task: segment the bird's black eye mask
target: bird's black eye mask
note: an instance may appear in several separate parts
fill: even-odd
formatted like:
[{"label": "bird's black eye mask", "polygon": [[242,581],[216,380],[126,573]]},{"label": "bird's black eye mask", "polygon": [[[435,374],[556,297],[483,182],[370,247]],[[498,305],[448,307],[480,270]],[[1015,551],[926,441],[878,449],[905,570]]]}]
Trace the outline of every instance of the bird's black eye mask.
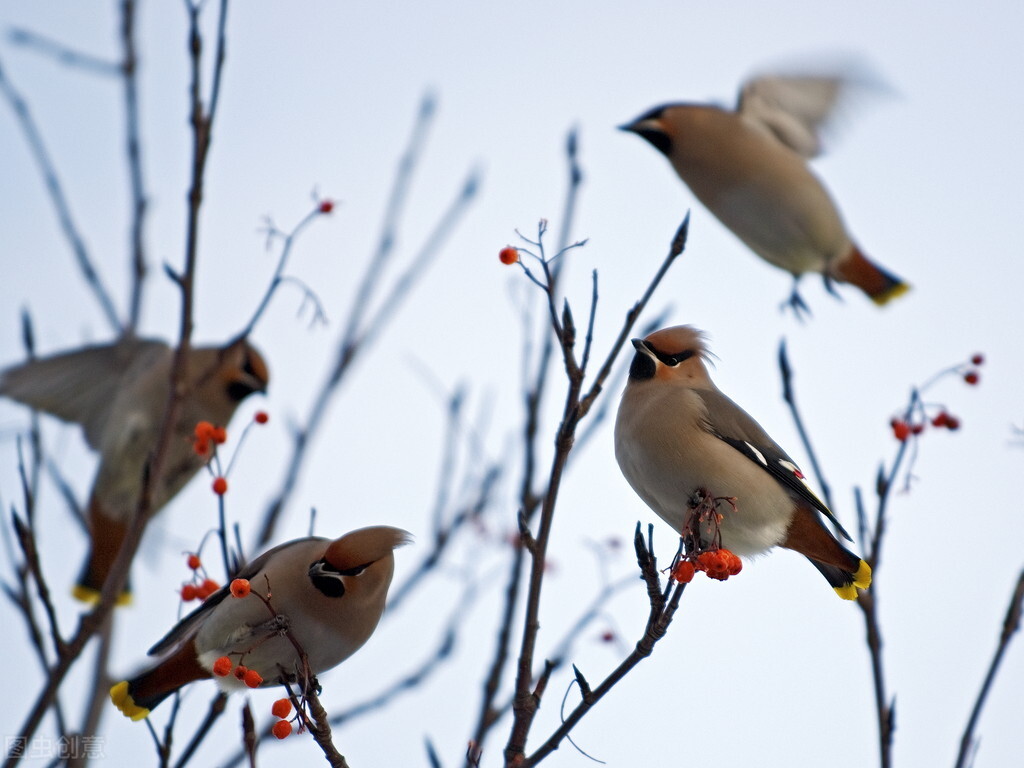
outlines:
[{"label": "bird's black eye mask", "polygon": [[671,355],[658,351],[648,342],[634,340],[633,344],[637,347],[637,351],[632,361],[629,372],[629,377],[638,380],[645,380],[653,378],[656,372],[656,365],[650,354],[654,355],[661,363],[669,367],[675,367],[695,354],[694,350],[685,350]]},{"label": "bird's black eye mask", "polygon": [[325,559],[321,559],[312,563],[309,568],[308,574],[313,586],[325,596],[335,598],[342,597],[345,593],[345,587],[341,576],[357,576],[364,572],[372,563],[363,564],[347,569],[341,570],[330,565]]},{"label": "bird's black eye mask", "polygon": [[649,346],[649,347],[660,362],[669,367],[674,367],[686,360],[694,356],[694,350],[685,350],[671,355],[663,353]]}]

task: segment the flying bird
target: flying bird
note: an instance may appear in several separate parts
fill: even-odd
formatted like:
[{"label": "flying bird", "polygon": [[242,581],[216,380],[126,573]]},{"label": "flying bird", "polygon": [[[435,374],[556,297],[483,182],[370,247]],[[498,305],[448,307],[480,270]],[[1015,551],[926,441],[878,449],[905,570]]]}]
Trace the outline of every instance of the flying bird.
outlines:
[{"label": "flying bird", "polygon": [[[90,494],[87,512],[90,537],[89,554],[73,592],[77,599],[95,603],[129,528],[141,495],[146,467],[157,442],[169,395],[174,350],[163,342],[129,337],[111,344],[86,347],[49,357],[33,359],[0,372],[0,394],[36,409],[81,426],[88,445],[99,454],[99,464]],[[206,458],[194,452],[192,435],[199,420],[226,427],[240,402],[254,392],[265,392],[269,373],[263,356],[244,339],[223,347],[192,347],[187,358],[188,381],[166,460],[164,473],[153,490],[152,513],[164,507],[204,465]],[[122,605],[131,599],[127,585],[117,602]]]},{"label": "flying bird", "polygon": [[[148,654],[162,657],[153,666],[129,680],[119,682],[109,690],[113,702],[123,714],[133,720],[143,719],[164,699],[190,682],[214,677],[225,692],[248,685],[226,671],[232,667],[257,673],[257,687],[302,680],[305,668],[299,649],[305,654],[309,671],[316,675],[336,666],[357,651],[372,635],[383,612],[394,569],[394,549],[411,541],[408,532],[388,526],[361,528],[332,541],[317,537],[298,539],[272,548],[246,566],[237,577],[248,580],[252,591],[242,598],[233,596],[230,585],[223,586],[151,648]],[[218,670],[218,659],[229,658],[230,666]]]},{"label": "flying bird", "polygon": [[[636,350],[618,411],[615,429],[615,452],[621,471],[634,490],[659,516],[680,533],[691,528],[689,501],[698,491],[734,499],[735,508],[719,509],[721,546],[741,556],[755,555],[778,545],[805,555],[841,597],[852,600],[871,583],[870,565],[844,547],[822,522],[823,515],[849,540],[827,506],[814,493],[797,465],[754,419],[718,389],[709,376],[705,363],[709,354],[700,331],[686,325],[662,329],[632,343]],[[701,539],[712,533],[701,528]]]},{"label": "flying bird", "polygon": [[707,104],[676,103],[655,107],[621,128],[644,138],[667,157],[675,171],[702,204],[758,256],[795,276],[789,303],[797,313],[808,310],[796,288],[801,275],[810,271],[823,274],[827,288],[834,293],[831,281],[854,284],[880,306],[910,290],[906,283],[867,258],[850,236],[832,196],[806,162],[821,153],[820,131],[853,81],[837,76],[760,76],[743,84],[735,111]]}]

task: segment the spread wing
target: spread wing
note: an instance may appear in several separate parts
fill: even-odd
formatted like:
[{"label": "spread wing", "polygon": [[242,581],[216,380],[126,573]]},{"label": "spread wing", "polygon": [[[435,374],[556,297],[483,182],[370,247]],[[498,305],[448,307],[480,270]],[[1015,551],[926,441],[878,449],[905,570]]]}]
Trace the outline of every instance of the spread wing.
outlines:
[{"label": "spread wing", "polygon": [[707,407],[709,416],[708,431],[734,448],[769,473],[774,479],[812,507],[826,516],[847,540],[852,539],[822,500],[814,493],[798,466],[778,444],[774,442],[758,423],[728,397],[717,390],[695,390]]},{"label": "spread wing", "polygon": [[741,88],[737,109],[741,116],[758,127],[769,131],[780,141],[804,157],[811,158],[822,153],[821,128],[828,122],[849,82],[840,76],[760,76],[747,81]]},{"label": "spread wing", "polygon": [[171,350],[162,342],[129,337],[107,345],[90,346],[45,358],[33,359],[0,372],[0,394],[66,421],[81,424],[88,443],[94,449],[100,448],[103,430],[118,392],[135,377],[148,370]]}]

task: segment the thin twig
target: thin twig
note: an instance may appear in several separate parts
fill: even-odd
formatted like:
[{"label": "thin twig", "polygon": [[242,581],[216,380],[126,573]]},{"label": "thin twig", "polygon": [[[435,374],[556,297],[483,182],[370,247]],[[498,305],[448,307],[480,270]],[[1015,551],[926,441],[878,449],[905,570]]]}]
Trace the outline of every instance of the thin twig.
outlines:
[{"label": "thin twig", "polygon": [[45,145],[40,131],[26,102],[6,76],[2,65],[0,65],[0,89],[14,113],[23,135],[38,166],[58,219],[61,229],[74,255],[87,284],[91,289],[112,329],[118,334],[123,330],[113,302],[94,265],[83,238],[72,216],[69,204],[57,174],[56,168]]},{"label": "thin twig", "polygon": [[997,647],[965,728],[961,741],[955,768],[967,768],[969,761],[975,750],[976,742],[974,734],[981,712],[989,694],[1003,658],[1015,633],[1019,630],[1024,602],[1024,570],[1019,576],[1005,616],[1002,629]]}]

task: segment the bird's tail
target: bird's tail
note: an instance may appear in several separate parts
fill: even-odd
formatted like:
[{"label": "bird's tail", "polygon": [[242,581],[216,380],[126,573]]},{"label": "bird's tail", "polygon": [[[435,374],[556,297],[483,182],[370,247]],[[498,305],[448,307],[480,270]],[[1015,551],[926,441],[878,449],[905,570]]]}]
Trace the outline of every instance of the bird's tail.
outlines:
[{"label": "bird's tail", "polygon": [[818,569],[840,597],[847,600],[855,600],[857,596],[857,589],[867,589],[871,583],[871,568],[866,562],[855,555],[849,553],[856,565],[851,564],[850,569],[817,561],[812,558],[808,558],[813,565]]},{"label": "bird's tail", "polygon": [[120,681],[110,689],[110,697],[115,706],[127,717],[134,721],[146,718],[157,705],[183,686],[193,681],[212,677],[211,673],[199,664],[193,643],[189,641],[176,652],[153,667],[129,680]]},{"label": "bird's tail", "polygon": [[881,306],[909,291],[910,286],[902,280],[871,261],[854,245],[847,255],[835,261],[830,271],[837,280],[853,284],[862,290],[877,304]]},{"label": "bird's tail", "polygon": [[[90,549],[85,563],[75,585],[72,590],[72,595],[78,600],[91,604],[98,602],[100,594],[127,533],[127,524],[109,517],[101,511],[94,497],[90,502],[89,516],[90,538]],[[117,597],[116,604],[122,606],[131,603],[131,591],[127,581],[122,591]]]}]

